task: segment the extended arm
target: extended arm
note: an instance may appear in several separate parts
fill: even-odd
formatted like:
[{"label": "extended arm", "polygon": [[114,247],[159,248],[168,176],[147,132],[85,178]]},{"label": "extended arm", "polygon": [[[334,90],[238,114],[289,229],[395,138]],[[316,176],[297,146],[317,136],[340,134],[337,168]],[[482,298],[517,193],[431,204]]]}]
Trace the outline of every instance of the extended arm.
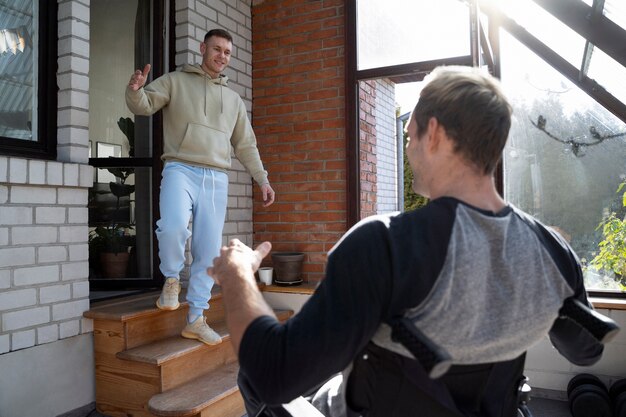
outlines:
[{"label": "extended arm", "polygon": [[148,78],[149,73],[152,65],[148,64],[141,70],[137,69],[132,75],[127,86],[125,93],[126,104],[131,112],[137,115],[150,116],[168,104],[170,99],[169,77],[165,76],[160,77],[150,83],[150,85],[144,88]]},{"label": "extended arm", "polygon": [[226,312],[227,324],[234,350],[238,354],[241,340],[246,329],[252,321],[261,316],[269,316],[275,318],[273,311],[264,300],[257,286],[254,275],[262,260],[271,250],[271,244],[267,242],[261,243],[254,251],[239,240],[235,239],[230,241],[229,245],[221,248],[220,257],[215,258],[213,267],[208,268],[207,273],[213,277],[222,288]]},{"label": "extended arm", "polygon": [[378,224],[352,233],[337,246],[329,255],[325,278],[299,312],[285,323],[278,322],[256,288],[253,272],[269,249],[269,243],[263,243],[254,252],[235,245],[222,249],[222,255],[208,271],[222,285],[228,323],[238,355],[241,373],[245,375],[261,401],[267,404],[280,404],[288,402],[323,382],[331,376],[343,370],[370,339],[378,327],[387,309],[390,290],[390,271],[385,227]]}]

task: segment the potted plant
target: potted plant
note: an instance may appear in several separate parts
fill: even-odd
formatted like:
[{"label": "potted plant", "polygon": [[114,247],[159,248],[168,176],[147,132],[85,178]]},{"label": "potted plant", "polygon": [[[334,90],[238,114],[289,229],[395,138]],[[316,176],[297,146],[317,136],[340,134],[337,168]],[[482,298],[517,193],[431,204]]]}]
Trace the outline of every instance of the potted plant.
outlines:
[{"label": "potted plant", "polygon": [[89,244],[90,252],[98,255],[103,274],[106,278],[121,278],[126,276],[129,258],[129,249],[132,244],[132,237],[127,233],[133,226],[126,224],[113,223],[106,226],[99,226],[90,232],[89,239]]},{"label": "potted plant", "polygon": [[620,184],[616,192],[621,198],[620,206],[621,210],[611,211],[606,217],[598,226],[596,230],[602,230],[602,240],[598,245],[599,251],[591,261],[589,265],[595,268],[596,270],[614,274],[616,280],[622,289],[626,291],[626,217],[623,212],[626,207],[626,181]]}]

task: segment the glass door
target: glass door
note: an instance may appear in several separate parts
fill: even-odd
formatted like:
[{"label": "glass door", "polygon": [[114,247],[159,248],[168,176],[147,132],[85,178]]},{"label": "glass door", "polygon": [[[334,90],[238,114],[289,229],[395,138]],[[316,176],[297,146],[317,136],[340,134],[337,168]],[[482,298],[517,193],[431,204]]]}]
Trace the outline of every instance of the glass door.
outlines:
[{"label": "glass door", "polygon": [[89,219],[90,285],[92,290],[126,290],[158,286],[161,278],[155,265],[154,212],[155,202],[158,198],[158,174],[161,168],[159,159],[160,151],[153,144],[160,143],[160,118],[135,117],[127,108],[124,95],[127,83],[135,69],[142,68],[148,63],[152,64],[152,77],[163,72],[163,45],[162,32],[163,2],[156,0],[101,0],[91,3],[89,82],[89,131],[90,163],[94,168],[94,185],[89,191]]}]

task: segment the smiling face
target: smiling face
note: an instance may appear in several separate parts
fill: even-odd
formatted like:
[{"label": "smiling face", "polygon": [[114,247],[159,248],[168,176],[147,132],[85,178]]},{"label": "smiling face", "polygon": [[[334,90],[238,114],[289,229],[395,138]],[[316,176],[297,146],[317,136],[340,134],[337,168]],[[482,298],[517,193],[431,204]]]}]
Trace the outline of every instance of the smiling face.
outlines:
[{"label": "smiling face", "polygon": [[204,42],[200,44],[200,51],[202,54],[203,58],[201,66],[212,78],[217,78],[225,69],[228,65],[231,57],[232,47],[232,42],[225,38],[215,36],[211,36]]}]

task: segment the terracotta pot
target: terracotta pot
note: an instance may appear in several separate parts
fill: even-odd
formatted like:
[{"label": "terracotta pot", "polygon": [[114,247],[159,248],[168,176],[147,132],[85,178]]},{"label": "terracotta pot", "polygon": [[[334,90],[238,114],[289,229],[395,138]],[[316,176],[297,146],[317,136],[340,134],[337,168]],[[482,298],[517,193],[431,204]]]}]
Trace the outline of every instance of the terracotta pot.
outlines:
[{"label": "terracotta pot", "polygon": [[107,278],[123,278],[127,276],[127,270],[129,258],[129,252],[110,253],[102,252],[100,255],[100,261],[102,269],[103,276]]},{"label": "terracotta pot", "polygon": [[274,269],[275,276],[273,281],[278,284],[295,285],[302,282],[302,268],[304,257],[304,253],[296,252],[279,252],[271,254]]}]

